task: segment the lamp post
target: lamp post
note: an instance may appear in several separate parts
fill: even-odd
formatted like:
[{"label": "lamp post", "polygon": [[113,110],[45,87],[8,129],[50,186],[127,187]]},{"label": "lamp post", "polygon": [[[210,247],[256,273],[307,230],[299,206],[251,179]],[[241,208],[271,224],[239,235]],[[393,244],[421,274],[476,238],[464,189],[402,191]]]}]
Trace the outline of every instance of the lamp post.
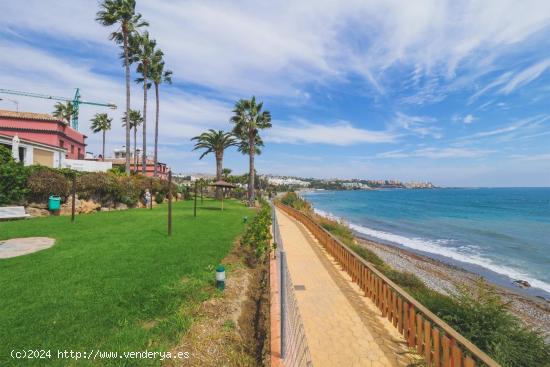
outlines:
[{"label": "lamp post", "polygon": [[2,97],[1,99],[0,97],[0,101],[3,100],[4,100],[14,103],[16,107],[16,112],[19,112],[19,102],[15,100],[8,98]]}]

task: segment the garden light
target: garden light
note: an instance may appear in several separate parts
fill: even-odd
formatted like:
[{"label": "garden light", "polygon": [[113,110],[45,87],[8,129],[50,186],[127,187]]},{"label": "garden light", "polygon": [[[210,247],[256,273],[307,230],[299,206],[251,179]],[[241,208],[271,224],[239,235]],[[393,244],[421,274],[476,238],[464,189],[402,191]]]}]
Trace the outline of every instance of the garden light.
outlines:
[{"label": "garden light", "polygon": [[225,269],[223,265],[218,265],[216,268],[216,287],[221,290],[224,290],[225,286]]}]

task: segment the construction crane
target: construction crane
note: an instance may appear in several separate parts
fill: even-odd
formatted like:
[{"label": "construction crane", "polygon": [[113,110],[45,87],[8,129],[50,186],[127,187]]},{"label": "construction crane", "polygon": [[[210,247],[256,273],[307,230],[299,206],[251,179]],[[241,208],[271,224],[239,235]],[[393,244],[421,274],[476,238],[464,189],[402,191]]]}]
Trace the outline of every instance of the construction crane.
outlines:
[{"label": "construction crane", "polygon": [[79,88],[77,88],[74,96],[72,99],[70,98],[47,95],[35,93],[4,89],[0,88],[0,93],[30,97],[46,99],[69,102],[72,104],[73,110],[72,119],[71,123],[73,128],[78,131],[78,124],[79,106],[83,104],[108,107],[112,109],[116,109],[118,107],[112,103],[106,103],[87,101],[81,99]]}]

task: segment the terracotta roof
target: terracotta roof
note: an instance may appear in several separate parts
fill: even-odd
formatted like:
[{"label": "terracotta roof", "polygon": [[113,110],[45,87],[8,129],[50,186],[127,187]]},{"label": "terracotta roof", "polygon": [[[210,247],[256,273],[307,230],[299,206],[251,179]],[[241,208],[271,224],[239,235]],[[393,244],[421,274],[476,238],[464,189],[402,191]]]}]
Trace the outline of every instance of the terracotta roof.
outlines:
[{"label": "terracotta roof", "polygon": [[22,112],[18,112],[6,110],[0,110],[0,117],[12,118],[21,119],[40,120],[45,121],[59,121],[65,123],[60,119],[55,117],[49,114],[42,113]]}]

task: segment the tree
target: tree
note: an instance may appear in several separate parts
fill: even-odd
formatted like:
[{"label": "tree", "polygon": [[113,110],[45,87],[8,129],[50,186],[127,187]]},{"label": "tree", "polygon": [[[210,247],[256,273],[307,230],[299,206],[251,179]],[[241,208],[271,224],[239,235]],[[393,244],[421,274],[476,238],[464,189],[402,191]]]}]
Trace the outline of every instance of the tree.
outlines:
[{"label": "tree", "polygon": [[105,157],[105,143],[106,131],[110,130],[111,126],[112,118],[108,117],[107,113],[97,113],[91,121],[92,122],[91,129],[93,133],[102,132],[102,161]]},{"label": "tree", "polygon": [[73,116],[74,112],[73,104],[71,102],[67,101],[66,103],[58,102],[56,103],[54,107],[55,109],[52,115],[64,121],[68,124],[70,124],[72,116]]},{"label": "tree", "polygon": [[146,175],[147,157],[147,145],[146,141],[147,127],[147,90],[151,87],[151,83],[149,81],[151,61],[155,53],[156,41],[150,38],[148,31],[142,35],[136,34],[130,38],[130,63],[138,62],[137,72],[141,74],[141,77],[136,79],[136,82],[143,83],[143,105],[142,142],[143,146],[142,151],[142,174]]},{"label": "tree", "polygon": [[158,148],[158,137],[159,115],[159,87],[161,83],[165,82],[171,85],[172,81],[172,71],[164,69],[165,65],[163,58],[164,54],[161,50],[156,50],[153,56],[152,61],[150,68],[150,78],[154,84],[155,88],[156,106],[155,132],[154,137],[154,176],[157,176]]},{"label": "tree", "polygon": [[231,120],[235,125],[232,133],[240,139],[239,150],[241,153],[249,155],[248,203],[251,207],[255,205],[254,170],[254,161],[255,155],[262,153],[258,147],[263,146],[263,142],[258,131],[271,127],[271,115],[269,111],[262,111],[263,106],[262,102],[257,103],[254,95],[250,100],[242,99],[236,103]]},{"label": "tree", "polygon": [[[125,68],[126,98],[126,113],[128,116],[130,109],[130,72],[129,49],[129,37],[141,27],[148,26],[147,22],[141,19],[141,15],[135,12],[135,0],[104,0],[100,5],[100,9],[96,15],[96,21],[105,26],[109,27],[115,25],[119,27],[110,35],[110,39],[115,41],[117,44],[122,45],[124,60],[123,64]],[[126,158],[125,171],[128,176],[130,173],[130,129],[128,124],[126,127]]]},{"label": "tree", "polygon": [[232,172],[232,170],[228,168],[223,168],[222,171],[222,175],[224,180],[227,181],[229,177]]},{"label": "tree", "polygon": [[[134,133],[134,151],[133,155],[134,159],[133,163],[134,165],[134,171],[136,172],[138,171],[137,167],[138,163],[137,150],[137,128],[143,123],[143,118],[140,111],[131,109],[129,114],[130,118],[129,121],[130,129],[133,129]],[[124,127],[127,123],[127,118],[125,114],[122,119]]]},{"label": "tree", "polygon": [[[204,151],[199,159],[201,159],[209,153],[214,153],[216,161],[216,181],[221,180],[222,176],[223,160],[224,152],[227,147],[238,145],[237,141],[234,136],[230,133],[219,130],[210,129],[198,136],[192,138],[191,140],[196,140],[196,142],[193,150],[204,149]],[[217,195],[219,198],[219,189],[216,189]]]}]

